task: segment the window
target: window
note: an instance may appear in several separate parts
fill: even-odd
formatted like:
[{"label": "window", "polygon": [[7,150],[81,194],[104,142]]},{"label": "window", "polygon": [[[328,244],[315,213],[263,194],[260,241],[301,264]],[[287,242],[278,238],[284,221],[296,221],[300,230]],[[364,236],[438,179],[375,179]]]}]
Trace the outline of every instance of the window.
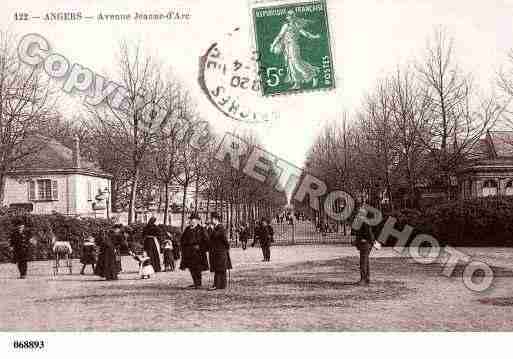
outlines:
[{"label": "window", "polygon": [[464,198],[467,199],[472,197],[472,181],[470,180],[466,180],[464,183]]},{"label": "window", "polygon": [[93,199],[93,193],[92,184],[89,180],[87,183],[87,197],[88,201],[92,201]]},{"label": "window", "polygon": [[507,182],[505,189],[505,195],[509,196],[513,196],[513,180],[511,180]]},{"label": "window", "polygon": [[36,180],[32,180],[28,182],[28,199],[32,201],[47,201],[58,200],[58,186],[57,181],[48,179],[40,179]]},{"label": "window", "polygon": [[493,196],[497,195],[497,182],[494,180],[486,180],[483,186],[483,196]]},{"label": "window", "polygon": [[35,181],[30,180],[28,183],[28,199],[29,201],[33,201],[36,200],[36,185]]},{"label": "window", "polygon": [[51,200],[52,198],[52,191],[51,180],[50,180],[44,179],[46,180],[37,180],[38,194],[38,199],[41,200]]}]

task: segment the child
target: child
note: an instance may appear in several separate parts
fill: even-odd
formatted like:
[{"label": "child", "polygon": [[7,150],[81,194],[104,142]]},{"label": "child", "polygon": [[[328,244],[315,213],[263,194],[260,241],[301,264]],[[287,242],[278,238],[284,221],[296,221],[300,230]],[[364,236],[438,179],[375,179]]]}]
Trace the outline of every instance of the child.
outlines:
[{"label": "child", "polygon": [[84,240],[80,261],[83,265],[80,274],[83,275],[87,264],[92,266],[93,274],[95,270],[95,265],[97,261],[96,253],[96,249],[95,242],[94,238],[90,236]]},{"label": "child", "polygon": [[163,252],[164,254],[164,271],[174,271],[175,269],[175,262],[173,254],[173,246],[172,241],[169,239],[165,241],[164,246]]},{"label": "child", "polygon": [[174,261],[176,261],[180,259],[180,246],[178,240],[175,238],[172,239],[172,243],[173,249],[172,248],[173,256]]},{"label": "child", "polygon": [[135,260],[139,262],[139,276],[140,274],[141,279],[149,279],[151,275],[155,273],[152,265],[150,257],[147,254],[145,250],[142,255],[136,255],[132,252],[130,253]]}]

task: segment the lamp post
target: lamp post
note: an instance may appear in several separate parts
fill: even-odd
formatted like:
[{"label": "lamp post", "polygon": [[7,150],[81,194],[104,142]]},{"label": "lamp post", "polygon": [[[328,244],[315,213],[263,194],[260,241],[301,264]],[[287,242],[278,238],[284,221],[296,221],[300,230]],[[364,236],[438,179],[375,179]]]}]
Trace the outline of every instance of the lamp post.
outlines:
[{"label": "lamp post", "polygon": [[105,187],[104,191],[102,192],[105,194],[106,208],[106,213],[107,219],[110,219],[110,212],[109,208],[110,206],[109,196],[110,192],[108,187]]},{"label": "lamp post", "polygon": [[[105,200],[106,210],[106,216],[108,220],[110,218],[109,205],[110,205],[109,200],[109,188],[107,187],[106,186],[104,190],[100,190],[98,196],[97,194],[96,199],[97,201],[101,201]],[[95,212],[95,218],[96,216],[96,210]],[[97,208],[100,209],[104,209],[102,208]]]}]

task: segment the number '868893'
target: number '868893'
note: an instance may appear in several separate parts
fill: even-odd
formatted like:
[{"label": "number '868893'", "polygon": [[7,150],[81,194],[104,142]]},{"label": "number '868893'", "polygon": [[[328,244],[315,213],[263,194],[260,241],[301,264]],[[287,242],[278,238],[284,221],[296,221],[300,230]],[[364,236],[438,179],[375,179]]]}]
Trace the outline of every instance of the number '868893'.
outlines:
[{"label": "number '868893'", "polygon": [[37,341],[29,340],[25,340],[19,341],[21,340],[15,340],[13,343],[13,347],[14,349],[33,350],[40,350],[45,348],[45,344],[43,340]]}]

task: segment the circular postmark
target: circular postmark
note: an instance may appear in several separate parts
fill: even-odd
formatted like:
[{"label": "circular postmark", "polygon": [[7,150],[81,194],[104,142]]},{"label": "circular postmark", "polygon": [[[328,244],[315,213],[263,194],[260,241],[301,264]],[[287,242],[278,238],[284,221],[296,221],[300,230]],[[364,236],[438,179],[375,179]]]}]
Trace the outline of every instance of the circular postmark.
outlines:
[{"label": "circular postmark", "polygon": [[229,118],[238,121],[253,123],[264,123],[278,118],[277,112],[273,110],[272,104],[261,95],[260,80],[258,75],[257,54],[251,47],[248,41],[240,34],[239,27],[232,32],[222,40],[212,44],[200,59],[199,70],[199,84],[209,101],[222,113]]}]

